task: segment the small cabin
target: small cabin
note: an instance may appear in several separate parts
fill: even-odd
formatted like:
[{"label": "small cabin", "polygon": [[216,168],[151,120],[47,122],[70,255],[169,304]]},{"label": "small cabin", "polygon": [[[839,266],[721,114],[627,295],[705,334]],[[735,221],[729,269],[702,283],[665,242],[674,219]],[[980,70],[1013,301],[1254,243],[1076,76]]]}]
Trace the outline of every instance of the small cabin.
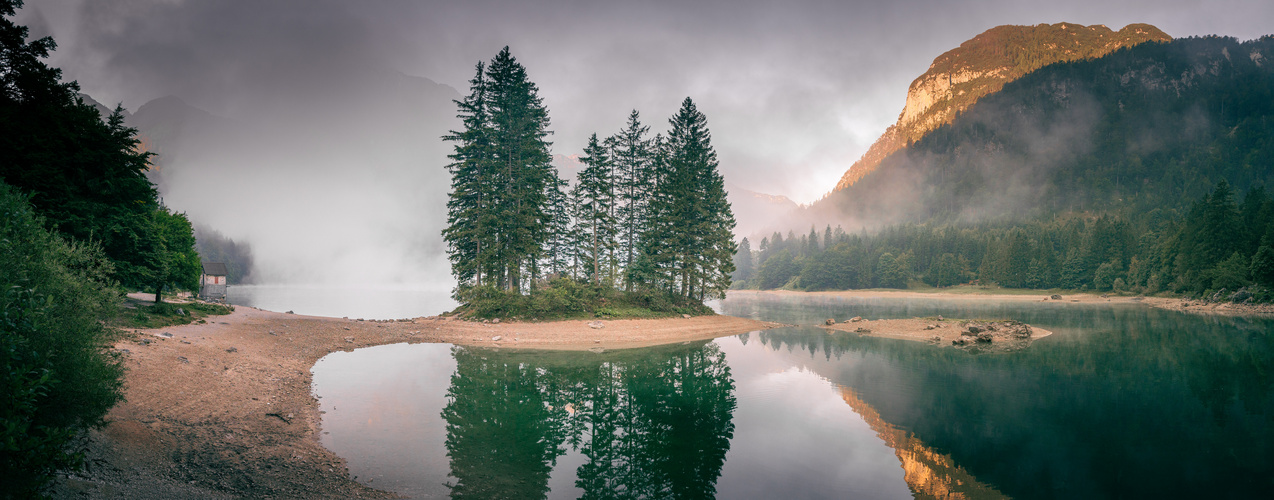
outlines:
[{"label": "small cabin", "polygon": [[227,268],[224,263],[212,262],[204,262],[202,265],[203,270],[200,282],[201,285],[199,295],[203,299],[209,301],[225,301],[227,297]]}]

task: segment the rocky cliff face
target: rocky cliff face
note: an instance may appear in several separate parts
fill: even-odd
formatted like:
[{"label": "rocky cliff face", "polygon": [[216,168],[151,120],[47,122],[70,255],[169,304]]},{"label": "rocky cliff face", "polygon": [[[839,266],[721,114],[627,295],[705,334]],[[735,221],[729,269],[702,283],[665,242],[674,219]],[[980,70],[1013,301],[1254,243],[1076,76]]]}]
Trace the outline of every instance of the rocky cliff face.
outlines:
[{"label": "rocky cliff face", "polygon": [[1007,83],[1049,64],[1100,57],[1118,49],[1151,41],[1162,42],[1170,41],[1171,37],[1155,27],[1147,24],[1131,24],[1116,32],[1102,25],[1086,26],[1068,23],[995,27],[937,57],[926,72],[911,83],[904,108],[898,119],[843,176],[836,187],[836,191],[847,188],[878,167],[885,157],[919,139],[929,132],[951,120],[982,97],[999,90]]}]

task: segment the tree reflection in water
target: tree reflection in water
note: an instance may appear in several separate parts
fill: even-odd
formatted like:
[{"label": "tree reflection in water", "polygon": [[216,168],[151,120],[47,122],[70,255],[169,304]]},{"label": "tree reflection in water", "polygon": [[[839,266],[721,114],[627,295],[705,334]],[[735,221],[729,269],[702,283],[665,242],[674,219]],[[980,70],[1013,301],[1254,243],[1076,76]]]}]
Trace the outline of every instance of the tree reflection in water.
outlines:
[{"label": "tree reflection in water", "polygon": [[600,354],[584,353],[515,352],[457,346],[451,350],[457,365],[442,415],[447,424],[446,446],[455,482],[448,485],[452,498],[546,498],[550,474],[559,457],[573,449],[587,459],[576,471],[576,486],[584,490],[583,498],[713,498],[734,430],[735,388],[724,354],[715,343],[702,343]]}]

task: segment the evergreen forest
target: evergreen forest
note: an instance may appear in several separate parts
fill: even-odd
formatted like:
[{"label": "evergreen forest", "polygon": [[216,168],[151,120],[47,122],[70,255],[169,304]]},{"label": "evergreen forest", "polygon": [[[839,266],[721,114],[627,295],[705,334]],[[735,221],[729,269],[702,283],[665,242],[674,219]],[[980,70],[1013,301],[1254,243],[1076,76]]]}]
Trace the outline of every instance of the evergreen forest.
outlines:
[{"label": "evergreen forest", "polygon": [[669,131],[652,136],[634,109],[620,131],[604,139],[593,133],[579,161],[585,166],[572,183],[551,164],[548,111],[525,70],[506,47],[488,63],[478,63],[467,97],[456,102],[463,128],[442,138],[455,146],[451,158],[452,189],[448,203],[448,227],[442,232],[458,285],[455,296],[474,315],[495,317],[520,315],[542,318],[592,314],[611,315],[688,312],[703,313],[702,300],[721,296],[731,285],[736,250],[732,232],[735,225],[705,117],[688,97],[669,121]]},{"label": "evergreen forest", "polygon": [[[807,226],[743,241],[736,263],[739,287],[817,289],[941,287],[970,283],[1011,288],[1066,289],[1148,294],[1171,293],[1214,300],[1269,301],[1274,278],[1274,210],[1267,187],[1274,181],[1274,70],[1264,56],[1274,53],[1274,36],[1246,42],[1220,36],[1145,43],[1095,59],[1054,64],[1031,73],[981,100],[960,116],[884,160],[881,167],[847,189],[833,193],[806,210]],[[853,229],[845,231],[818,220],[842,222]]]}]

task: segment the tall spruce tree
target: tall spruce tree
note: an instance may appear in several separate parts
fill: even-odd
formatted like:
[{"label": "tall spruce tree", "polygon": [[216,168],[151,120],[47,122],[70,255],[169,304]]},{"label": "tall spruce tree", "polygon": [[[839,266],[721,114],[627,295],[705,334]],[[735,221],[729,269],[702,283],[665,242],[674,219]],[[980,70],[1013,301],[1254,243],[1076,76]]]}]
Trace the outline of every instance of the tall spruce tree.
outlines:
[{"label": "tall spruce tree", "polygon": [[[625,269],[631,267],[638,254],[640,247],[639,238],[646,224],[651,186],[649,174],[652,151],[652,141],[645,137],[650,128],[641,124],[638,110],[632,110],[624,129],[610,139],[613,145],[612,154],[617,192],[616,203],[616,221],[620,231],[618,244],[622,253],[622,264]],[[631,291],[634,285],[626,280],[625,289]]]},{"label": "tall spruce tree", "polygon": [[572,193],[579,207],[578,229],[586,234],[583,242],[584,272],[595,284],[600,284],[605,277],[613,285],[614,267],[611,257],[615,248],[616,222],[614,216],[614,180],[612,176],[612,164],[608,150],[594,133],[590,138],[580,162],[587,166],[579,173],[579,181]]},{"label": "tall spruce tree", "polygon": [[462,100],[456,102],[464,130],[451,132],[442,139],[455,142],[454,151],[449,157],[453,162],[447,166],[452,175],[452,188],[448,202],[448,225],[442,233],[447,246],[453,274],[462,286],[485,284],[484,276],[498,268],[495,259],[497,248],[496,244],[493,173],[492,126],[487,108],[489,82],[484,72],[486,66],[480,61],[476,66],[476,74],[470,82],[470,94]]},{"label": "tall spruce tree", "polygon": [[550,145],[546,138],[550,133],[548,111],[538,94],[538,87],[529,80],[525,68],[512,56],[507,45],[487,66],[486,75],[490,83],[487,102],[492,130],[491,139],[496,189],[492,192],[496,216],[497,256],[500,266],[499,284],[506,290],[518,291],[522,289],[522,275],[533,268],[548,234],[545,223],[547,202],[545,188],[552,176]]},{"label": "tall spruce tree", "polygon": [[560,277],[566,275],[571,266],[574,241],[572,221],[572,210],[570,197],[567,191],[569,183],[554,170],[551,174],[551,178],[546,188],[548,237],[544,249],[544,267],[548,272]]},{"label": "tall spruce tree", "polygon": [[667,288],[688,299],[702,300],[721,296],[730,285],[730,276],[734,270],[733,258],[736,252],[732,231],[735,223],[725,191],[723,179],[717,170],[718,164],[705,117],[696,107],[690,98],[686,98],[677,114],[670,121],[671,128],[663,153],[665,157],[656,167],[662,170],[656,177],[657,183],[651,201],[651,222],[645,238],[645,247],[653,262],[660,269]]},{"label": "tall spruce tree", "polygon": [[471,82],[471,94],[461,101],[456,101],[465,130],[448,134],[444,139],[456,143],[449,167],[453,175],[451,197],[449,201],[449,226],[442,232],[448,245],[453,271],[461,285],[494,285],[506,290],[519,291],[523,289],[522,275],[535,275],[547,241],[551,234],[548,211],[551,189],[557,183],[546,138],[550,133],[548,112],[524,68],[506,47],[486,65],[478,64],[476,77]]}]

